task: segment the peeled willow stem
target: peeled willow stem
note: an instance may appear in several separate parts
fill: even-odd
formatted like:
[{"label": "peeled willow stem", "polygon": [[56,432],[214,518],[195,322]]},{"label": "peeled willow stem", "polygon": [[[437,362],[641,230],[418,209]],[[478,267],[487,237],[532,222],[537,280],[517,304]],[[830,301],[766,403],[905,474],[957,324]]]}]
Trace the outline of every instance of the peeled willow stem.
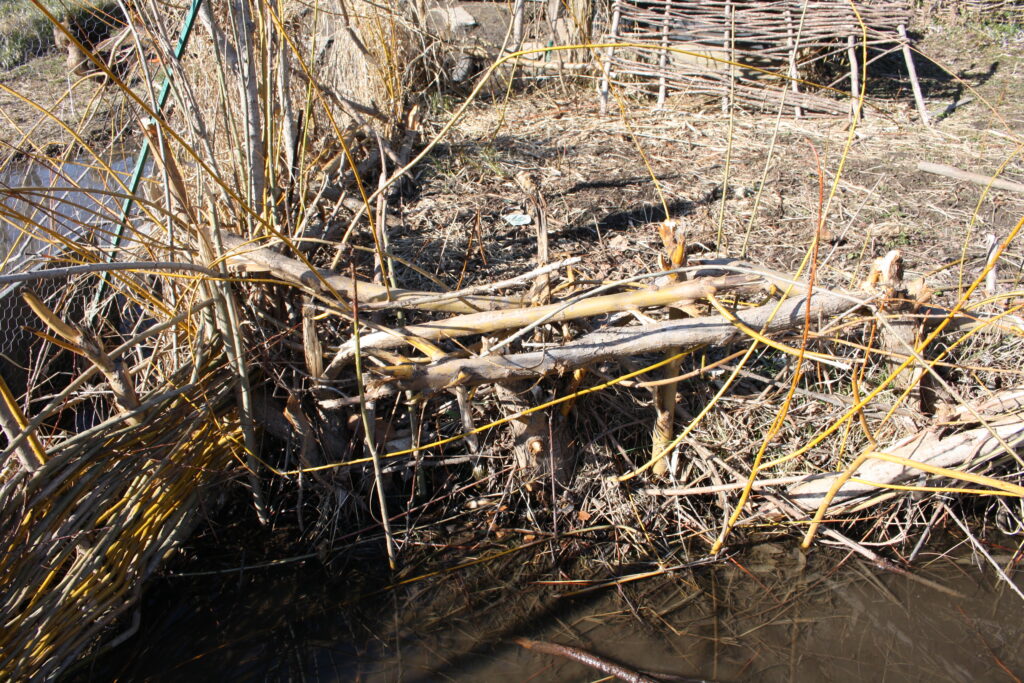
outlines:
[{"label": "peeled willow stem", "polygon": [[[632,291],[590,298],[569,304],[558,303],[535,307],[510,309],[471,314],[400,328],[393,331],[372,333],[361,338],[361,350],[397,348],[407,343],[408,336],[432,341],[524,327],[542,319],[546,322],[558,322],[600,315],[632,308],[687,304],[705,297],[708,293],[736,289],[757,284],[760,279],[745,275],[730,275],[676,283],[658,289]],[[341,347],[324,374],[331,379],[354,358],[354,344],[350,342]]]},{"label": "peeled willow stem", "polygon": [[[977,479],[978,475],[953,469],[976,466],[991,459],[1005,456],[1004,442],[1012,448],[1019,448],[1024,441],[1024,394],[1019,389],[999,393],[974,409],[988,418],[988,424],[949,434],[931,426],[882,448],[874,445],[842,472],[806,476],[786,488],[786,498],[804,511],[817,510],[819,520],[830,514],[847,513],[853,505],[860,509],[871,503],[871,498],[924,472],[994,488],[1017,495],[1024,491],[1019,487],[1008,489],[995,484],[989,478]],[[965,405],[956,419],[942,424],[947,429],[962,421],[976,422]]]},{"label": "peeled willow stem", "polygon": [[[678,382],[669,382],[654,388],[654,400],[656,412],[656,418],[653,430],[651,453],[655,456],[665,450],[673,439]],[[676,358],[663,369],[664,378],[672,378],[679,375],[681,358]],[[668,471],[668,458],[662,458],[654,467],[655,474],[661,475]],[[683,350],[678,347],[670,347],[665,354],[671,358],[677,356]]]},{"label": "peeled willow stem", "polygon": [[356,294],[357,287],[362,303],[393,301],[400,304],[407,301],[429,299],[424,303],[417,303],[415,307],[426,310],[460,313],[491,310],[519,304],[520,300],[497,297],[479,296],[466,296],[454,301],[429,301],[433,293],[392,288],[388,291],[384,286],[362,281],[355,283],[350,277],[327,272],[314,273],[302,262],[222,231],[221,236],[226,253],[225,260],[228,265],[256,272],[268,272],[281,279],[326,295],[332,294],[324,287],[323,282],[342,296],[352,300]]},{"label": "peeled willow stem", "polygon": [[[452,359],[421,365],[410,364],[375,369],[389,378],[378,382],[368,391],[371,397],[387,395],[402,389],[421,391],[435,391],[460,384],[473,385],[518,379],[535,378],[552,373],[562,373],[597,362],[624,357],[665,351],[671,347],[689,348],[702,344],[722,346],[742,340],[747,335],[733,321],[742,322],[744,329],[762,330],[764,335],[802,328],[805,321],[806,296],[792,297],[781,304],[771,303],[731,315],[734,321],[722,316],[707,316],[638,327],[608,330],[591,334],[562,346],[528,353]],[[822,292],[815,294],[810,302],[812,320],[836,315],[850,309],[849,296]]]},{"label": "peeled willow stem", "polygon": [[8,439],[8,444],[13,443],[23,433],[27,432],[27,444],[21,443],[13,449],[26,471],[32,472],[46,463],[45,452],[33,431],[27,431],[28,424],[5,380],[0,375],[0,421],[0,426]]},{"label": "peeled willow stem", "polygon": [[[668,471],[669,459],[658,455],[670,449],[673,438],[678,382],[668,381],[653,388],[654,404],[656,415],[652,436],[651,458],[658,458],[653,467],[655,474],[660,476]],[[658,230],[667,254],[659,257],[662,270],[674,270],[684,266],[686,262],[686,244],[685,235],[678,221],[666,220],[658,225]],[[663,371],[664,378],[669,379],[679,375],[682,348],[670,347],[665,355],[670,359]],[[678,308],[669,308],[669,320],[680,320],[685,316]],[[680,276],[677,271],[668,276],[671,282],[678,282]]]},{"label": "peeled willow stem", "polygon": [[523,284],[563,268],[579,263],[582,259],[578,257],[571,257],[536,268],[526,273],[502,281],[482,284],[464,288],[459,291],[426,295],[420,298],[370,304],[361,306],[366,311],[378,311],[413,307],[422,309],[423,305],[457,300],[466,296],[496,291],[505,288]]},{"label": "peeled willow stem", "polygon": [[801,544],[804,549],[809,547],[834,498],[861,466],[869,459],[875,459],[938,476],[942,476],[986,487],[1013,496],[1024,498],[1024,488],[1010,483],[982,475],[952,470],[934,465],[896,456],[885,452],[868,450],[853,461],[845,471],[835,478],[820,504]]}]

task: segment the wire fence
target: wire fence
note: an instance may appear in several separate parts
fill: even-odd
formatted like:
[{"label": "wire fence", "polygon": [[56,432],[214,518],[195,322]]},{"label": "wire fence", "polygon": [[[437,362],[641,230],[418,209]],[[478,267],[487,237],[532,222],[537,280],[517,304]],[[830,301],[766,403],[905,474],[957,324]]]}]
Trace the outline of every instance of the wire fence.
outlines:
[{"label": "wire fence", "polygon": [[[56,33],[50,19],[32,3],[24,0],[0,0],[0,70],[8,70],[48,53],[55,47],[55,37],[60,38],[62,34]],[[50,14],[65,24],[76,38],[88,46],[103,40],[116,27],[122,24],[123,17],[116,3],[104,1],[42,0],[42,4]]]},{"label": "wire fence", "polygon": [[[109,174],[83,162],[56,164],[35,163],[7,168],[0,177],[0,276],[35,274],[51,266],[68,266],[66,246],[73,243],[82,248],[103,250],[110,242],[123,189],[113,179],[119,177],[123,180],[135,161],[129,156],[117,156],[105,163],[114,172]],[[48,274],[44,277],[32,277],[16,282],[3,282],[7,277],[0,277],[0,373],[12,388],[24,390],[31,369],[37,365],[29,353],[38,340],[31,328],[38,327],[38,318],[22,300],[21,291],[28,287],[57,310],[64,310],[66,301],[83,278],[65,277],[55,278]],[[68,311],[80,318],[83,311]]]}]

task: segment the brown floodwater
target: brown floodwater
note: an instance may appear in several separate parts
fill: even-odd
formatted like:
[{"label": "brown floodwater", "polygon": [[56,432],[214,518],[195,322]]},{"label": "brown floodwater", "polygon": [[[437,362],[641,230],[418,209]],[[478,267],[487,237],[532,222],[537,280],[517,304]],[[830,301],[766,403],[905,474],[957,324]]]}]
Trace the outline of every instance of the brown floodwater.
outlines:
[{"label": "brown floodwater", "polygon": [[[84,666],[71,677],[80,680],[146,680],[491,681],[598,681],[603,674],[571,661],[522,649],[512,641],[519,636],[569,645],[612,660],[661,680],[779,681],[1013,681],[1024,675],[1023,601],[988,569],[980,569],[968,546],[951,539],[945,555],[922,553],[912,577],[886,571],[845,552],[823,548],[804,555],[791,540],[752,545],[725,562],[682,569],[573,596],[586,583],[566,583],[544,551],[513,553],[502,560],[416,580],[397,588],[386,587],[388,572],[376,550],[324,565],[319,558],[212,574],[188,573],[189,563],[175,562],[175,574],[153,581],[142,603],[138,633],[124,644]],[[658,566],[642,563],[618,569],[617,577],[638,577]],[[1012,538],[989,552],[1006,563],[1019,545]],[[415,570],[400,577],[416,579]]]}]

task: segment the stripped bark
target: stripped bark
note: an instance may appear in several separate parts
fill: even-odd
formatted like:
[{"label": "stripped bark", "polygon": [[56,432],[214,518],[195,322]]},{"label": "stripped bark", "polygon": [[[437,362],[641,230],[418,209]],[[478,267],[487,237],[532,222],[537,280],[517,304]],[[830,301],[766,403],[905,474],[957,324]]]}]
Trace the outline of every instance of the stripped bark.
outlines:
[{"label": "stripped bark", "polygon": [[[357,291],[361,302],[380,302],[389,300],[389,290],[385,286],[361,281],[354,284],[352,278],[327,271],[314,272],[302,262],[278,253],[269,247],[259,246],[228,233],[221,233],[226,253],[225,259],[228,265],[251,272],[268,272],[280,279],[313,291],[326,297],[335,298],[335,293],[343,298],[346,305]],[[485,311],[519,304],[519,299],[471,295],[454,300],[422,303],[416,306],[422,310],[443,311],[457,313],[472,311]],[[427,299],[433,293],[418,291],[390,288],[390,300],[402,303],[405,299]]]},{"label": "stripped bark", "polygon": [[[625,356],[662,352],[672,347],[689,348],[702,344],[725,345],[742,339],[747,335],[724,317],[715,315],[668,322],[646,326],[596,332],[559,347],[532,352],[499,356],[447,359],[421,365],[408,364],[375,369],[386,378],[372,382],[368,397],[377,398],[404,389],[419,391],[434,391],[462,384],[471,385],[540,377],[550,374],[563,374],[579,367]],[[747,327],[770,334],[799,329],[804,325],[807,296],[789,298],[780,304],[774,302],[736,313],[736,318]],[[810,300],[810,318],[815,321],[836,315],[851,308],[850,297],[821,291]]]},{"label": "stripped bark", "polygon": [[[987,424],[967,429],[962,428],[977,423],[965,407],[953,416],[877,451],[945,469],[976,467],[1007,453],[999,440],[1018,450],[1024,442],[1024,388],[998,393],[974,407],[978,413],[990,419]],[[828,515],[840,514],[852,506],[864,504],[870,497],[887,493],[883,487],[919,479],[925,475],[921,470],[888,461],[867,459],[834,497],[828,509]],[[808,512],[819,507],[831,487],[843,473],[837,472],[823,475],[813,475],[786,489],[786,498]],[[959,429],[950,434],[945,432]]]},{"label": "stripped bark", "polygon": [[[679,283],[652,290],[633,291],[590,298],[572,303],[558,303],[541,306],[493,311],[466,315],[399,328],[367,335],[360,339],[361,351],[399,348],[408,342],[409,337],[431,341],[492,332],[505,329],[519,329],[542,319],[546,322],[561,322],[644,306],[683,305],[692,303],[711,293],[759,286],[758,278],[742,275],[706,278]],[[325,372],[326,378],[333,378],[354,359],[356,345],[350,341],[342,346]]]}]

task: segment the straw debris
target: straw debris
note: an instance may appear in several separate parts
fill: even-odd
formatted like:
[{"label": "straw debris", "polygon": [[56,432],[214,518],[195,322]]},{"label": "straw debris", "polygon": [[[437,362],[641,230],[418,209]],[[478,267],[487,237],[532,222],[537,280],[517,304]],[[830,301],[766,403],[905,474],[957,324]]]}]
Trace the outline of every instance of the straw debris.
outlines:
[{"label": "straw debris", "polygon": [[[134,82],[96,65],[136,115],[134,129],[156,160],[136,187],[113,153],[77,136],[99,185],[28,149],[53,177],[5,190],[7,267],[0,281],[22,305],[3,301],[4,330],[18,330],[30,351],[5,359],[0,421],[6,441],[0,479],[1,674],[9,678],[50,678],[132,635],[139,593],[171,553],[242,490],[246,518],[291,536],[295,555],[329,564],[362,542],[389,560],[389,570],[455,571],[478,563],[532,582],[545,572],[586,570],[580,593],[719,562],[751,534],[840,545],[887,570],[909,572],[923,539],[953,506],[969,533],[973,513],[1020,521],[1024,400],[1020,395],[1022,199],[934,175],[916,175],[920,157],[1019,175],[1017,132],[986,133],[999,119],[967,108],[924,127],[907,102],[864,87],[876,113],[830,98],[847,119],[790,117],[813,100],[763,89],[736,69],[714,71],[732,94],[773,99],[773,114],[714,111],[666,96],[659,112],[607,81],[621,115],[601,116],[599,100],[556,69],[533,91],[533,70],[500,103],[482,101],[488,82],[520,67],[496,62],[476,77],[462,102],[430,75],[445,48],[422,10],[346,0],[319,5],[223,0],[192,14],[159,2],[137,2],[130,20]],[[539,561],[517,569],[516,552],[533,550]],[[72,93],[100,86],[87,78]]]}]

